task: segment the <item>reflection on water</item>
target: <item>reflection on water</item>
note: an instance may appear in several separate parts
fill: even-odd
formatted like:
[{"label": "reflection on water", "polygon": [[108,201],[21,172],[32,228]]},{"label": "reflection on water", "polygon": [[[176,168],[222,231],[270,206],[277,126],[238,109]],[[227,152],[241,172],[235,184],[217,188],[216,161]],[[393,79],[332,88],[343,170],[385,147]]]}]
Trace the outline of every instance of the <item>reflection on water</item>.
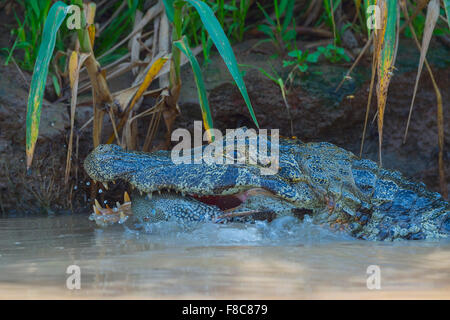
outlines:
[{"label": "reflection on water", "polygon": [[[252,225],[225,225],[205,224],[186,230],[169,223],[155,225],[140,233],[118,226],[102,230],[96,228],[86,215],[68,215],[51,217],[35,217],[0,219],[0,298],[226,298],[283,298],[450,298],[450,242],[435,243],[427,242],[378,243],[359,241],[331,233],[306,221],[301,224],[288,217],[276,220],[270,224],[262,222]],[[66,289],[66,270],[69,265],[78,265],[81,270],[81,290]],[[368,290],[366,285],[367,277],[366,270],[369,265],[378,265],[381,270],[381,290]]]}]

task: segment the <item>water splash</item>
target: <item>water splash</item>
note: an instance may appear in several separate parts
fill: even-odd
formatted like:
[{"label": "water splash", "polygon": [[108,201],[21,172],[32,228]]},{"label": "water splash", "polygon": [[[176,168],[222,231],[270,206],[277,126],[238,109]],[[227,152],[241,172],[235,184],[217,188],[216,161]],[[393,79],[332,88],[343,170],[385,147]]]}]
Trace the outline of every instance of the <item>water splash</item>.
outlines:
[{"label": "water splash", "polygon": [[205,223],[198,223],[187,226],[183,226],[175,222],[165,222],[129,225],[125,227],[127,231],[133,234],[139,234],[140,238],[153,242],[176,243],[182,246],[186,245],[219,246],[239,245],[240,246],[295,245],[324,243],[336,241],[356,241],[347,235],[334,232],[326,228],[313,224],[311,219],[307,217],[301,222],[295,217],[286,216],[275,219],[271,222],[263,221],[257,221],[253,223],[229,223],[225,224]]}]

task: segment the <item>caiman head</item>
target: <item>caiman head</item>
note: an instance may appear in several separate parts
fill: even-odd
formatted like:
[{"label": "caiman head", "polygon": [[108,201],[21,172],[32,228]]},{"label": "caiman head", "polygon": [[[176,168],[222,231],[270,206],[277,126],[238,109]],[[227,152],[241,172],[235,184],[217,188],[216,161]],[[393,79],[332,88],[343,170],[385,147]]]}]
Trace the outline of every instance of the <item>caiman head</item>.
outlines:
[{"label": "caiman head", "polygon": [[[248,143],[229,150],[225,148],[218,154],[222,161],[216,160],[212,163],[203,159],[199,162],[194,159],[196,149],[192,149],[190,154],[180,161],[173,161],[170,152],[164,151],[149,153],[128,151],[116,145],[100,145],[87,156],[84,163],[85,170],[94,181],[102,183],[108,190],[108,183],[120,180],[127,182],[132,190],[136,189],[142,195],[147,197],[133,196],[132,209],[134,216],[148,220],[166,219],[172,217],[188,220],[197,220],[214,219],[223,217],[256,214],[271,212],[274,207],[279,211],[308,210],[313,207],[315,192],[305,183],[301,182],[303,175],[293,156],[287,152],[280,152],[277,158],[271,160],[277,162],[277,169],[273,174],[261,173],[269,166],[273,167],[273,163],[262,164],[249,158]],[[97,202],[93,210],[100,216],[105,216],[105,211]],[[230,163],[228,158],[233,157],[238,158],[243,155],[244,159]],[[122,212],[119,207],[116,213]]]}]

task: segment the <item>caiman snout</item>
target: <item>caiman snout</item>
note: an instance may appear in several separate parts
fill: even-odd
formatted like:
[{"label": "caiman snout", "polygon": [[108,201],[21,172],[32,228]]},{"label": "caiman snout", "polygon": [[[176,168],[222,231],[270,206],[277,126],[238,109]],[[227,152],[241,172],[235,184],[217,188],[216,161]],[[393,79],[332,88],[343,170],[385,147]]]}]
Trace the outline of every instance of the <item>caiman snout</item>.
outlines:
[{"label": "caiman snout", "polygon": [[118,170],[120,166],[126,167],[124,161],[116,161],[120,159],[120,154],[122,154],[124,150],[119,146],[111,144],[107,144],[103,145],[100,145],[93,151],[87,156],[84,162],[84,166],[85,170],[88,174],[94,181],[105,182],[111,181],[116,179],[120,177],[124,174],[124,170]]}]

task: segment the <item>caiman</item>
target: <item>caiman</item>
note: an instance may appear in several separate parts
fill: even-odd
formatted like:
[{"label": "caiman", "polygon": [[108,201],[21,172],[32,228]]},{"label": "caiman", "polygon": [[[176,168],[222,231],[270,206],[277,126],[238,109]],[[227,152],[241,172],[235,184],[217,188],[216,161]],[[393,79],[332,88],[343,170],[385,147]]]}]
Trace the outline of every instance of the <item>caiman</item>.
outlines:
[{"label": "caiman", "polygon": [[[275,175],[260,174],[265,165],[248,161],[237,163],[173,163],[170,151],[160,151],[149,153],[125,150],[117,145],[99,145],[85,158],[84,167],[90,178],[106,185],[121,179],[138,191],[131,202],[126,192],[125,203],[114,208],[101,208],[97,200],[94,209],[94,220],[101,224],[108,224],[131,216],[139,222],[152,222],[164,220],[173,220],[181,222],[201,221],[225,222],[231,219],[240,219],[247,221],[258,218],[269,219],[284,215],[293,215],[301,220],[308,214],[314,223],[364,240],[437,240],[447,238],[450,232],[450,206],[439,193],[428,191],[424,184],[410,181],[399,172],[381,168],[373,161],[359,158],[352,153],[330,143],[320,142],[304,143],[296,139],[279,139],[278,171]],[[223,158],[228,158],[228,154],[224,151]]]}]

